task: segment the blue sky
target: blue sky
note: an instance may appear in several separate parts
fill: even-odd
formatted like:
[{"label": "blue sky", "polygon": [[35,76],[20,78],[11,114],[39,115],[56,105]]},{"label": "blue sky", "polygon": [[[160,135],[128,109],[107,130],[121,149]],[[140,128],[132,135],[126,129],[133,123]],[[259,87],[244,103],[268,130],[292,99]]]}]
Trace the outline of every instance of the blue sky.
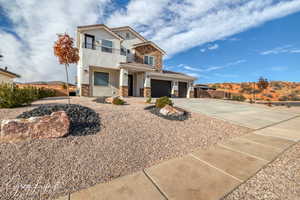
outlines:
[{"label": "blue sky", "polygon": [[[257,80],[261,76],[267,77],[269,80],[300,81],[300,14],[299,12],[283,18],[268,22],[260,26],[238,34],[233,35],[224,40],[219,40],[190,49],[173,57],[165,61],[165,65],[171,70],[181,71],[199,77],[199,82],[203,83],[226,82],[240,82]],[[215,48],[208,50],[210,46]]]},{"label": "blue sky", "polygon": [[[67,32],[74,37],[76,26],[100,23],[104,23],[111,27],[130,25],[147,38],[155,42],[165,50],[168,55],[163,61],[166,69],[182,72],[198,77],[198,83],[229,82],[240,82],[257,80],[261,75],[271,80],[300,81],[300,0],[207,0],[132,0],[128,1],[122,0],[115,1],[111,0],[91,0],[79,1],[75,4],[70,0],[63,1],[57,0],[48,1],[30,0],[19,1],[13,0],[9,1],[0,0],[0,50],[5,56],[1,62],[0,66],[6,65],[13,71],[23,75],[20,81],[55,80],[64,80],[64,68],[58,64],[57,60],[53,55],[52,47],[57,33]],[[74,80],[76,72],[76,66],[71,66],[71,76]]]}]

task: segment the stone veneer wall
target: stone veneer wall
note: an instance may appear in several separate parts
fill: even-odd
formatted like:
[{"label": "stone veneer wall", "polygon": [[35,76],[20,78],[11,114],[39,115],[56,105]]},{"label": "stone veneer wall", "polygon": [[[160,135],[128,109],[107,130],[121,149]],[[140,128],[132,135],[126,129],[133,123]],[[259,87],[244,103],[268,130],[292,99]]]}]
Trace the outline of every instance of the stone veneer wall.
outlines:
[{"label": "stone veneer wall", "polygon": [[81,84],[81,96],[91,96],[90,91],[90,85],[88,84]]},{"label": "stone veneer wall", "polygon": [[194,91],[192,90],[191,89],[189,98],[194,98]]},{"label": "stone veneer wall", "polygon": [[135,62],[142,63],[144,63],[144,55],[148,55],[156,57],[155,58],[155,67],[157,71],[161,72],[162,70],[162,57],[163,57],[162,53],[150,45],[144,45],[146,46],[141,46],[136,48],[135,55]]},{"label": "stone veneer wall", "polygon": [[144,97],[151,97],[151,88],[149,87],[145,87],[143,91],[144,93]]},{"label": "stone veneer wall", "polygon": [[128,97],[128,86],[120,86],[119,91],[119,95],[123,97]]},{"label": "stone veneer wall", "polygon": [[178,97],[179,95],[179,94],[178,90],[174,90],[174,92],[172,96],[173,97]]}]

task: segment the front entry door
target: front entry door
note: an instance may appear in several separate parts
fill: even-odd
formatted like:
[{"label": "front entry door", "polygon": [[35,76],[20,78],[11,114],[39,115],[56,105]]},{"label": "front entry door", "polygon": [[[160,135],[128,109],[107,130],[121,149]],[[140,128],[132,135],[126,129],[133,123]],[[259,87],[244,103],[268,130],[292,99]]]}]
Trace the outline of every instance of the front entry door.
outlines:
[{"label": "front entry door", "polygon": [[133,75],[128,75],[128,96],[133,96]]}]

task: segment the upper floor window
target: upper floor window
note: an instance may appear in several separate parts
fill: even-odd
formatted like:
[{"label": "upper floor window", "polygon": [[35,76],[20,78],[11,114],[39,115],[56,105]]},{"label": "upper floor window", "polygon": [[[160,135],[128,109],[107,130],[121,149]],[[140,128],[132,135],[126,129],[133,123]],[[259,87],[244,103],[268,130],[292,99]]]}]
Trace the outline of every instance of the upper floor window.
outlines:
[{"label": "upper floor window", "polygon": [[130,33],[128,32],[125,33],[125,38],[128,39],[130,39]]},{"label": "upper floor window", "polygon": [[144,56],[144,64],[148,64],[154,66],[155,62],[155,60],[154,56]]},{"label": "upper floor window", "polygon": [[85,34],[84,43],[84,47],[90,49],[95,49],[95,45],[94,47],[95,41],[95,36],[91,35]]},{"label": "upper floor window", "polygon": [[102,40],[102,47],[101,48],[103,52],[113,53],[112,52],[113,42],[109,40]]}]

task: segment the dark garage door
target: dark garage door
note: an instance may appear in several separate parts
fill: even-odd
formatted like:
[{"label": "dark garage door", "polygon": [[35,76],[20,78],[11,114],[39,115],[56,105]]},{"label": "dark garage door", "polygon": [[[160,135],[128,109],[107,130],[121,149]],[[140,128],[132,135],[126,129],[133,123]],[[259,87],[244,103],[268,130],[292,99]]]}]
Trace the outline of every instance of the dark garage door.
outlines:
[{"label": "dark garage door", "polygon": [[179,97],[184,98],[188,97],[187,96],[187,83],[185,82],[179,82]]},{"label": "dark garage door", "polygon": [[171,81],[160,80],[152,79],[151,80],[151,96],[154,97],[159,97],[166,96],[171,97]]}]

